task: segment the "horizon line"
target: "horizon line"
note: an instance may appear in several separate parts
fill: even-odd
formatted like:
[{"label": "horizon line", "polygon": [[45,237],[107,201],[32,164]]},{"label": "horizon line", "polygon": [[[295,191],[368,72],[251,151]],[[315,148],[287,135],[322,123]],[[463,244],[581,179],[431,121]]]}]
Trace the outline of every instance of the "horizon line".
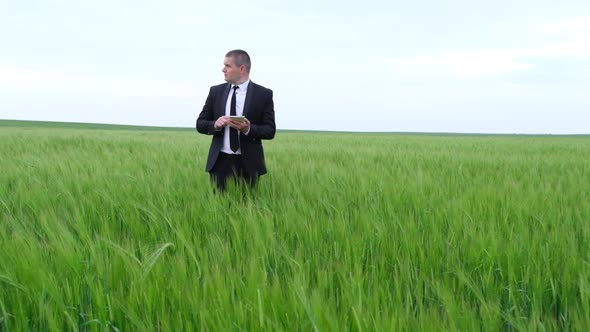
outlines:
[{"label": "horizon line", "polygon": [[[456,132],[434,131],[430,132],[426,131],[361,131],[339,130],[305,129],[293,129],[283,128],[276,131],[299,132],[330,133],[383,134],[396,134],[451,135],[471,135],[518,136],[590,136],[590,133],[557,134],[545,133],[508,133],[486,132]],[[150,125],[123,124],[96,122],[57,121],[43,120],[4,119],[3,117],[0,122],[22,122],[31,124],[36,123],[41,124],[45,123],[55,125],[71,126],[74,125],[93,125],[120,128],[124,127],[143,128],[153,130],[196,130],[195,127],[158,126]]]}]

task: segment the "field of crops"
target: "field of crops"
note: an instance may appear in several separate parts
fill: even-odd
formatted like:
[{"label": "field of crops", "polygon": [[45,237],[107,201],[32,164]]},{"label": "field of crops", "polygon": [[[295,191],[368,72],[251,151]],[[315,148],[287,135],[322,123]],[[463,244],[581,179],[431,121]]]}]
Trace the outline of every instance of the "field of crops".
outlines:
[{"label": "field of crops", "polygon": [[264,142],[269,172],[253,192],[232,186],[226,195],[214,195],[204,168],[210,138],[192,130],[72,125],[0,121],[0,331],[249,331],[554,330],[586,330],[590,325],[590,136],[447,135],[278,132],[275,140]]}]

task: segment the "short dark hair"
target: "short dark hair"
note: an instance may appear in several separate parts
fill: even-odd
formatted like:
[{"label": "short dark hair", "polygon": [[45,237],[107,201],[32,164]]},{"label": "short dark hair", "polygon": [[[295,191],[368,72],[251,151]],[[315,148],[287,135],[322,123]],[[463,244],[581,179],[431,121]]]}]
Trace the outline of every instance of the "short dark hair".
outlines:
[{"label": "short dark hair", "polygon": [[239,49],[235,49],[237,50],[232,50],[228,52],[225,56],[226,57],[231,57],[233,60],[235,65],[238,66],[245,65],[247,72],[250,72],[251,64],[251,62],[250,57],[246,51]]}]

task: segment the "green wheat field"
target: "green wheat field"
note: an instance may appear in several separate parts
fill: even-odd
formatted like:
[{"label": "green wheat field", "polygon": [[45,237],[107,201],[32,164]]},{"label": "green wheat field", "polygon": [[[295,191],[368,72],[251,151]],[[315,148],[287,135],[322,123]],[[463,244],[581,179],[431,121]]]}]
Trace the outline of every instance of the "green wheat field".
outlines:
[{"label": "green wheat field", "polygon": [[211,138],[190,129],[177,129],[8,121],[0,121],[0,331],[530,331],[582,331],[590,328],[590,136],[550,136],[340,133],[279,131],[274,140],[264,142],[268,172],[253,192],[233,185],[226,195],[215,195],[203,167]]}]

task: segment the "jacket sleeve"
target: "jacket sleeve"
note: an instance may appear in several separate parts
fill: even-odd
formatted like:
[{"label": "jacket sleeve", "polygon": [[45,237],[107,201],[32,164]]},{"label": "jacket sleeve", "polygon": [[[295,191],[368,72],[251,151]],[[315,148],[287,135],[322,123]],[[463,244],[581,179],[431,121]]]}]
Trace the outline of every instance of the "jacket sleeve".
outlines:
[{"label": "jacket sleeve", "polygon": [[269,140],[274,138],[276,130],[275,119],[274,105],[273,98],[273,93],[269,88],[264,100],[264,105],[262,108],[262,112],[261,121],[257,123],[251,123],[250,127],[250,131],[247,136],[251,140],[263,139],[267,139]]},{"label": "jacket sleeve", "polygon": [[214,126],[216,119],[214,119],[214,108],[216,97],[213,87],[211,87],[204,106],[196,121],[196,130],[200,133],[210,135],[217,133],[218,131],[215,130]]}]

